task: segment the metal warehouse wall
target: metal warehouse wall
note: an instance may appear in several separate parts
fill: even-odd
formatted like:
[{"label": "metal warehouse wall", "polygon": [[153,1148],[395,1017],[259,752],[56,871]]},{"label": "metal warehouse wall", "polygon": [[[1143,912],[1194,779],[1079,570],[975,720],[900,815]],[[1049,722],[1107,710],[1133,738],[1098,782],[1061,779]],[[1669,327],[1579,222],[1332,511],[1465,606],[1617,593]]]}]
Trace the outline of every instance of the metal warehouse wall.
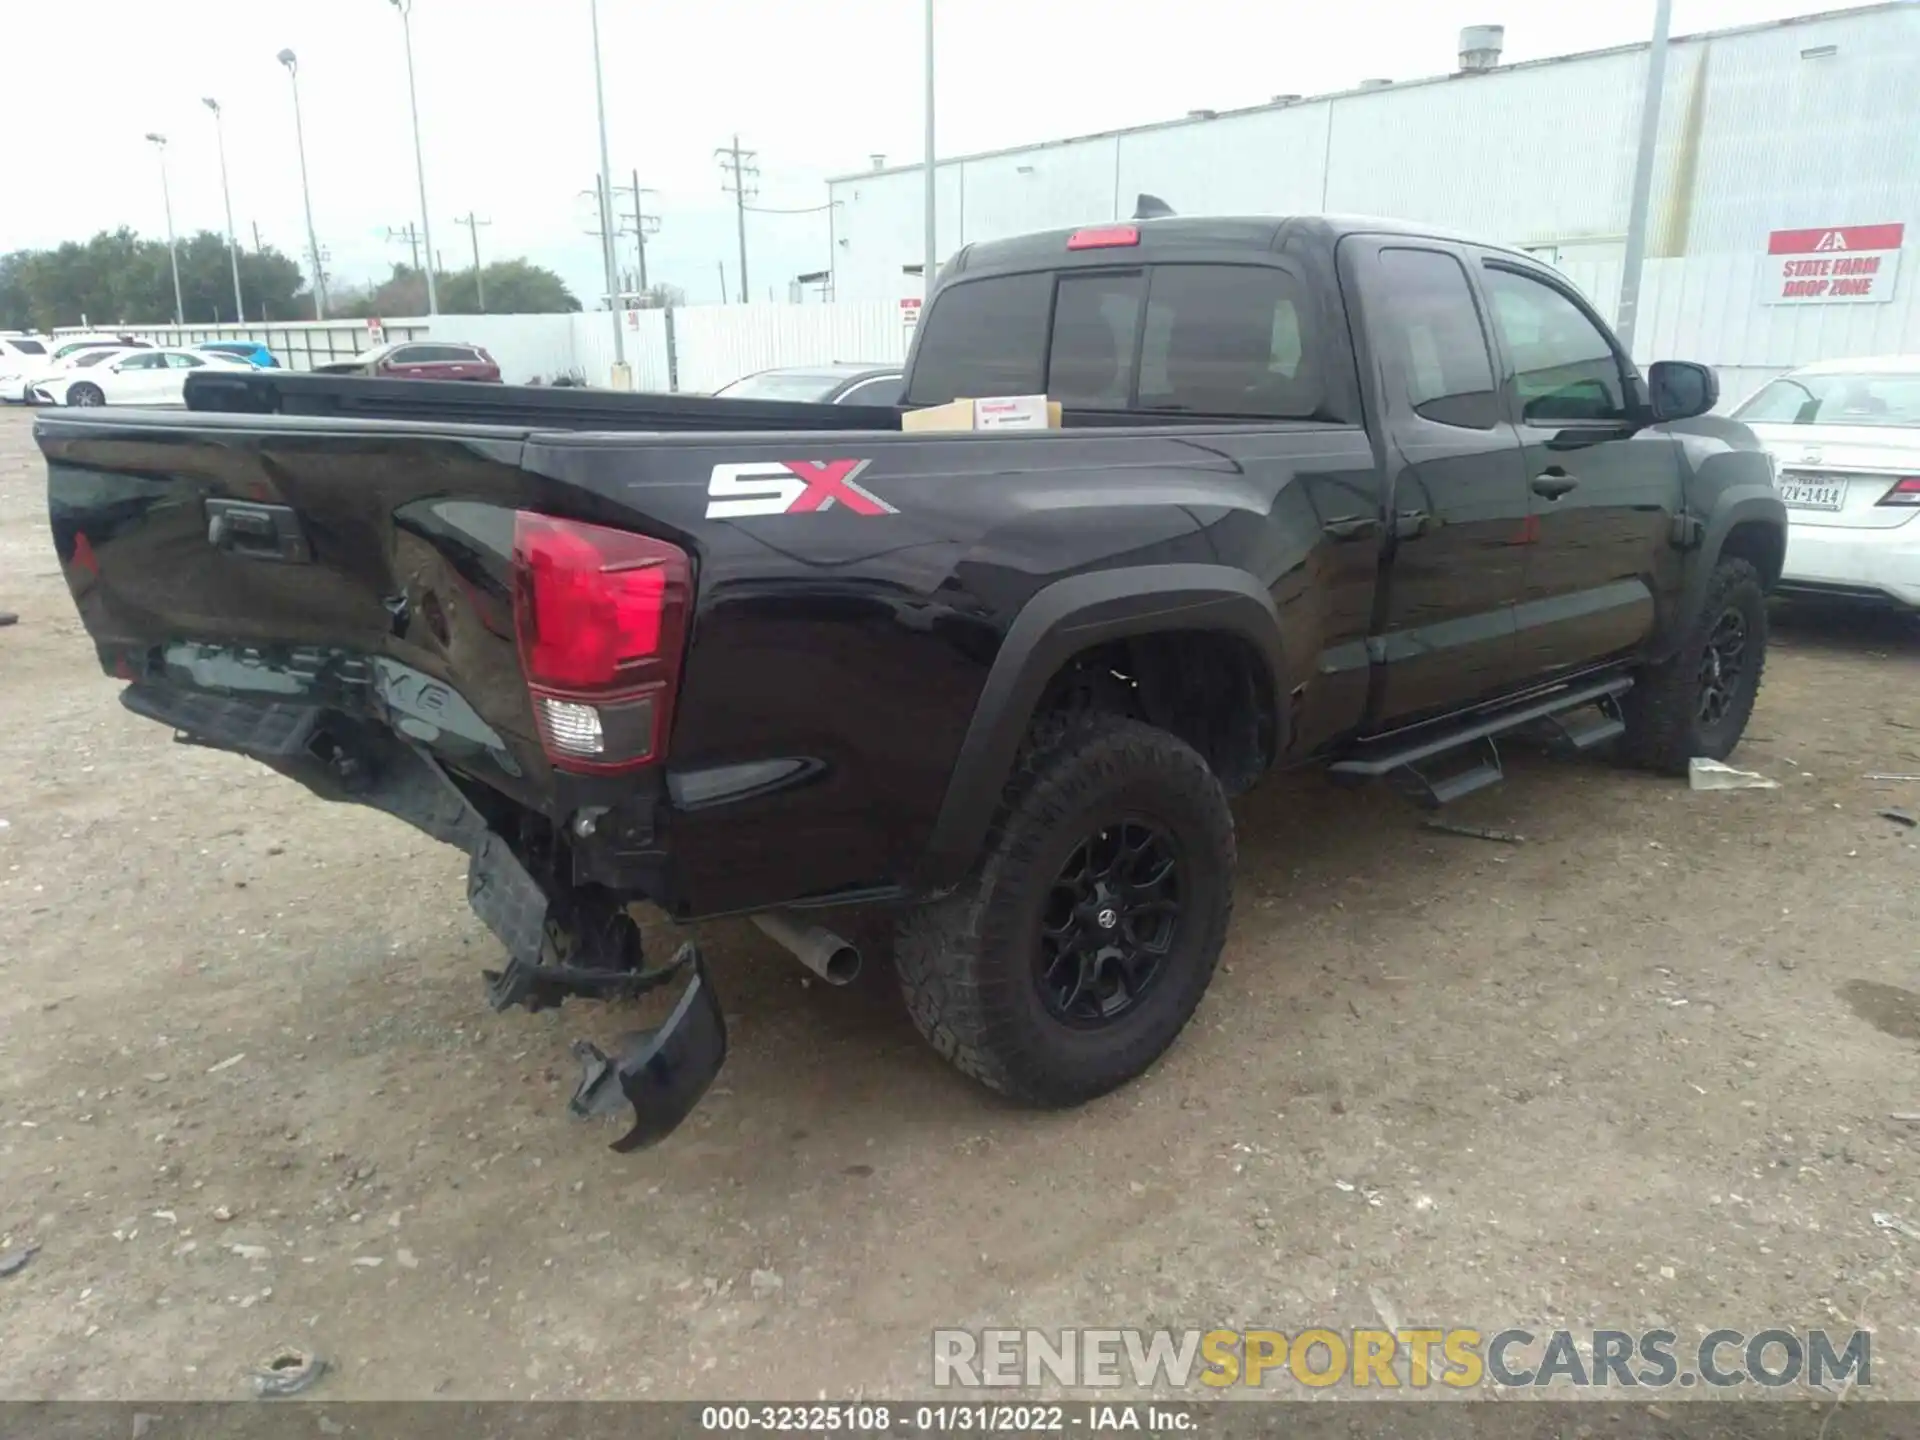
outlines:
[{"label": "metal warehouse wall", "polygon": [[[1547,251],[1562,262],[1614,260],[1623,244],[1646,61],[1643,46],[1112,133],[946,162],[938,168],[938,251],[943,257],[968,242],[1127,216],[1141,191],[1160,195],[1184,215],[1326,212],[1399,216]],[[1761,252],[1772,228],[1920,220],[1920,6],[1897,4],[1677,40],[1669,54],[1648,251],[1654,257]],[[919,279],[902,271],[922,258],[923,171],[906,168],[845,177],[829,187],[839,205],[835,293],[843,300],[885,300],[920,293]]]}]

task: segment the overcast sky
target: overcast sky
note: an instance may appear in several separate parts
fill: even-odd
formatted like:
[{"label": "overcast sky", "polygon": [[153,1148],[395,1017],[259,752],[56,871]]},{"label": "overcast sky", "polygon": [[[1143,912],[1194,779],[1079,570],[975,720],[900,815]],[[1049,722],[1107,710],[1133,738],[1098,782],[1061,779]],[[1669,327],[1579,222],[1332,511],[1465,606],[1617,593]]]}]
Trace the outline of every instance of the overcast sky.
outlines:
[{"label": "overcast sky", "polygon": [[[0,251],[52,244],[123,224],[156,236],[165,233],[156,156],[143,134],[165,132],[177,229],[223,227],[211,95],[223,103],[236,230],[303,254],[300,185],[288,75],[273,58],[284,46],[297,50],[316,226],[337,276],[375,277],[406,252],[385,233],[419,218],[400,20],[386,0],[0,0]],[[1645,39],[1653,0],[1337,0],[938,0],[940,150],[957,154],[1256,103],[1277,93],[1343,90],[1372,75],[1403,80],[1450,71],[1463,24],[1504,23],[1508,61],[1528,60]],[[651,278],[683,285],[696,303],[719,299],[718,260],[737,289],[732,215],[713,153],[735,133],[758,154],[760,206],[823,205],[825,177],[865,168],[874,152],[901,163],[921,157],[922,0],[599,0],[612,162],[619,184],[637,166],[664,223],[649,252]],[[560,271],[583,298],[599,289],[591,191],[598,165],[588,0],[415,0],[412,20],[433,239],[448,268],[469,263],[468,231],[455,218],[477,211],[483,256],[527,255]],[[825,215],[749,215],[750,275],[755,299],[827,261]],[[1845,0],[1673,0],[1676,35],[1847,7]]]}]

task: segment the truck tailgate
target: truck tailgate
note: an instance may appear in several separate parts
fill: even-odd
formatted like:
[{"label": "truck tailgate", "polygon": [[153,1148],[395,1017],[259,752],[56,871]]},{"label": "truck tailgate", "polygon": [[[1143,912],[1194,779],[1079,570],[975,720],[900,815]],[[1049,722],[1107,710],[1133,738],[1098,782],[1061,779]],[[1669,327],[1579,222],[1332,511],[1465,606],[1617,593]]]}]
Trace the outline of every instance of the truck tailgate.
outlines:
[{"label": "truck tailgate", "polygon": [[468,729],[493,733],[522,790],[546,771],[515,652],[510,569],[514,510],[551,501],[551,485],[518,469],[524,433],[513,429],[146,414],[94,419],[42,418],[37,434],[49,465],[49,507],[57,554],[104,667],[122,677],[226,696],[355,708],[404,691],[452,687],[421,702],[455,711]]}]

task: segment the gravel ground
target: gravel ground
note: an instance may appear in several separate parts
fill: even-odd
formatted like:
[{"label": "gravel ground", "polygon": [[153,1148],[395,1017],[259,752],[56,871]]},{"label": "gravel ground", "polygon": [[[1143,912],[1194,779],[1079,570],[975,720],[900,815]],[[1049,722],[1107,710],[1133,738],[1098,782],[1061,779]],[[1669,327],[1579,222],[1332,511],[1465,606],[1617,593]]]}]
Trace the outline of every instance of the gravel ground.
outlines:
[{"label": "gravel ground", "polygon": [[704,930],[736,1048],[714,1093],[664,1148],[621,1159],[601,1127],[566,1120],[570,1037],[612,1038],[632,1016],[570,1005],[558,1014],[488,1013],[477,973],[497,949],[463,904],[461,857],[376,814],[325,805],[243,759],[186,747],[120,709],[75,617],[47,542],[42,471],[26,414],[0,411],[0,607],[21,617],[0,639],[0,1245],[40,1248],[0,1289],[0,1397],[237,1397],[262,1351],[287,1341],[329,1356],[326,1397],[805,1397],[926,1393],[931,1328],[956,1325],[1376,1326],[1385,1314],[1438,1325],[1706,1329],[1871,1325],[1876,1392],[1920,1399],[1913,1238],[1875,1224],[1875,1211],[1920,1224],[1920,1123],[1920,1000],[1915,974],[1916,834],[1877,816],[1889,804],[1920,812],[1920,783],[1868,782],[1866,772],[1920,773],[1920,632],[1902,622],[1841,614],[1785,614],[1750,739],[1734,759],[1780,780],[1778,791],[1708,794],[1597,763],[1531,759],[1449,818],[1519,832],[1519,846],[1434,833],[1385,792],[1341,793],[1311,775],[1275,781],[1241,804],[1237,914],[1221,972],[1189,1032],[1148,1078],[1075,1114],[1017,1112],[944,1067],[910,1030],[881,948],[858,985],[829,991],[739,923]]}]

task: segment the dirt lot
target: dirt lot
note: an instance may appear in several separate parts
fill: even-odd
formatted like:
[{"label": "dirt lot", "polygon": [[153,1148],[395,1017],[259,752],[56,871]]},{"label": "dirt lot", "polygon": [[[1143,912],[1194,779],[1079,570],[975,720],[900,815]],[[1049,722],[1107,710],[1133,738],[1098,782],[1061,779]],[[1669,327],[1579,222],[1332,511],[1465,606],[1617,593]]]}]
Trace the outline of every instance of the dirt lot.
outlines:
[{"label": "dirt lot", "polygon": [[1916,834],[1875,815],[1892,803],[1920,812],[1920,784],[1866,782],[1865,772],[1920,773],[1920,632],[1900,622],[1787,615],[1742,761],[1782,781],[1779,791],[1706,795],[1600,764],[1521,759],[1509,784],[1466,802],[1457,818],[1523,833],[1519,847],[1436,834],[1386,793],[1340,794],[1313,776],[1276,781],[1241,805],[1239,906],[1223,969],[1190,1031],[1149,1078],[1077,1114],[1016,1112],[944,1067],[910,1030],[881,951],[856,987],[830,991],[741,924],[705,932],[736,1047],[717,1091],[665,1148],[628,1159],[607,1152],[608,1131],[565,1119],[569,1038],[629,1029],[619,1013],[489,1014],[476,972],[497,950],[463,902],[461,857],[378,815],[324,805],[245,760],[184,747],[119,708],[75,617],[52,557],[28,416],[0,412],[0,609],[20,612],[0,647],[0,1246],[39,1245],[26,1270],[0,1282],[0,1397],[234,1397],[263,1349],[287,1339],[329,1355],[328,1397],[793,1397],[925,1393],[933,1326],[1439,1324],[1706,1329],[1872,1325],[1876,1390],[1920,1399],[1914,1241],[1873,1223],[1876,1210],[1920,1224],[1920,1126],[1890,1117],[1920,1111]]}]

